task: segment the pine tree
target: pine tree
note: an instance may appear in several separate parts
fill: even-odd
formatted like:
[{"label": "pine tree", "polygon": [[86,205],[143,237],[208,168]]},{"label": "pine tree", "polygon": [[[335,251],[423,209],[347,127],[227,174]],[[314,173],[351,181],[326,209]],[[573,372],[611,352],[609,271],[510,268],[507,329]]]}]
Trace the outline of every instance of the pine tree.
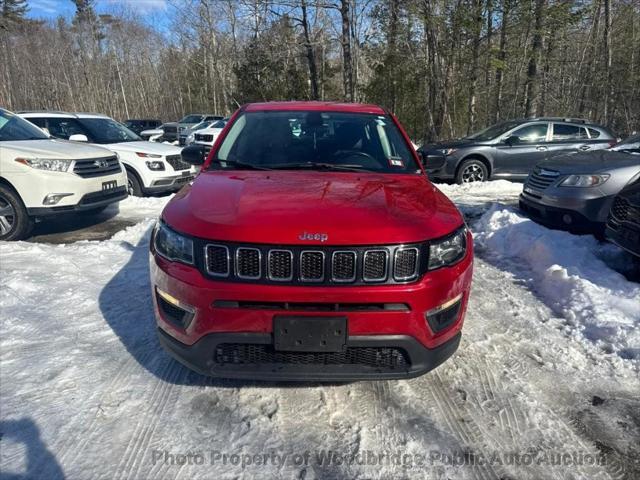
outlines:
[{"label": "pine tree", "polygon": [[27,0],[0,0],[0,29],[7,29],[11,26],[23,22],[28,9]]}]

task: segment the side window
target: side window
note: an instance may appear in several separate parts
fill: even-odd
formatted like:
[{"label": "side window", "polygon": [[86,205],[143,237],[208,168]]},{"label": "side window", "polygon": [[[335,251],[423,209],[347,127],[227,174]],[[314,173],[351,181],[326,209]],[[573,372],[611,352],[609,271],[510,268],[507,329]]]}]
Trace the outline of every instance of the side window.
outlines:
[{"label": "side window", "polygon": [[47,128],[46,121],[46,119],[40,118],[28,118],[27,120],[40,128]]},{"label": "side window", "polygon": [[521,143],[540,143],[545,141],[546,139],[548,124],[544,123],[540,124],[535,124],[526,126],[516,130],[510,135],[512,136],[518,137]]},{"label": "side window", "polygon": [[572,125],[561,124],[555,123],[553,126],[553,133],[552,140],[555,141],[580,140],[589,139],[585,128]]},{"label": "side window", "polygon": [[77,123],[75,119],[65,118],[48,118],[48,127],[50,134],[58,138],[67,139],[72,135],[79,134],[88,135],[81,126]]},{"label": "side window", "polygon": [[590,137],[593,139],[601,137],[600,136],[600,131],[597,130],[592,128],[587,129],[589,130]]}]

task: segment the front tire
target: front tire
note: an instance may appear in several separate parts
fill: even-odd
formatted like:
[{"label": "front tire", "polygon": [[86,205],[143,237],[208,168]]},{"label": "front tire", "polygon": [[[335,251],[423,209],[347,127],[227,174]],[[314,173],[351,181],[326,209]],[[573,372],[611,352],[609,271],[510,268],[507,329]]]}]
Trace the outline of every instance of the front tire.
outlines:
[{"label": "front tire", "polygon": [[17,193],[4,185],[0,185],[0,240],[11,241],[24,239],[30,236],[33,229],[34,223],[33,219],[28,215],[26,208]]},{"label": "front tire", "polygon": [[487,181],[489,178],[488,170],[486,166],[482,161],[475,159],[470,159],[464,161],[459,168],[456,177],[456,182],[459,184],[481,182]]},{"label": "front tire", "polygon": [[129,195],[139,197],[143,197],[143,192],[141,184],[136,174],[131,171],[127,170],[128,184],[128,191]]}]

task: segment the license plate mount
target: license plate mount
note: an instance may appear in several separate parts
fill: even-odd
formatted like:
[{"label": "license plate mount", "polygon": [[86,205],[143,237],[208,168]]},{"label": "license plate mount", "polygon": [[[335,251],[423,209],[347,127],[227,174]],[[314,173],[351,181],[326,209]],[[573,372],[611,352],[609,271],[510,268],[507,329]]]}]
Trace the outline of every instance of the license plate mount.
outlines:
[{"label": "license plate mount", "polygon": [[117,188],[117,181],[114,180],[112,181],[103,182],[102,184],[102,191],[108,191]]},{"label": "license plate mount", "polygon": [[346,348],[348,330],[347,317],[342,317],[275,316],[273,320],[273,327],[274,347],[276,351],[319,352],[343,352]]}]

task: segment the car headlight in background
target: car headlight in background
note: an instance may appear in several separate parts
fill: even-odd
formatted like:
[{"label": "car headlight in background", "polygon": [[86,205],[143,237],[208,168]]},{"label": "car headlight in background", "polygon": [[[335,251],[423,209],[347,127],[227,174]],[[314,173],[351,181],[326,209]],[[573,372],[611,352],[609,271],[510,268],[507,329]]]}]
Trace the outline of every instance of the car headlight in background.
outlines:
[{"label": "car headlight in background", "polygon": [[164,223],[158,222],[154,233],[154,247],[157,253],[168,260],[181,262],[192,265],[194,264],[193,242],[191,239],[179,234],[167,227]]},{"label": "car headlight in background", "polygon": [[163,162],[161,161],[147,161],[145,162],[148,168],[153,171],[161,171],[165,170],[165,166]]},{"label": "car headlight in background", "polygon": [[162,155],[157,154],[153,154],[142,152],[136,152],[136,155],[143,158],[162,158]]},{"label": "car headlight in background", "polygon": [[607,181],[610,175],[606,174],[604,175],[570,175],[560,183],[560,186],[571,187],[592,187],[600,185]]},{"label": "car headlight in background", "polygon": [[437,240],[429,244],[429,255],[428,270],[433,270],[445,266],[449,266],[455,264],[465,256],[467,245],[466,237],[467,231],[466,227],[462,227],[453,234],[441,240]]},{"label": "car headlight in background", "polygon": [[441,152],[446,156],[448,156],[454,153],[457,149],[453,148],[445,148],[447,149],[442,149]]},{"label": "car headlight in background", "polygon": [[190,134],[186,139],[186,143],[189,144],[193,143],[195,139],[195,134]]},{"label": "car headlight in background", "polygon": [[16,158],[15,161],[24,165],[37,169],[51,171],[63,172],[67,172],[72,164],[72,160],[62,159],[52,159],[30,158]]}]

